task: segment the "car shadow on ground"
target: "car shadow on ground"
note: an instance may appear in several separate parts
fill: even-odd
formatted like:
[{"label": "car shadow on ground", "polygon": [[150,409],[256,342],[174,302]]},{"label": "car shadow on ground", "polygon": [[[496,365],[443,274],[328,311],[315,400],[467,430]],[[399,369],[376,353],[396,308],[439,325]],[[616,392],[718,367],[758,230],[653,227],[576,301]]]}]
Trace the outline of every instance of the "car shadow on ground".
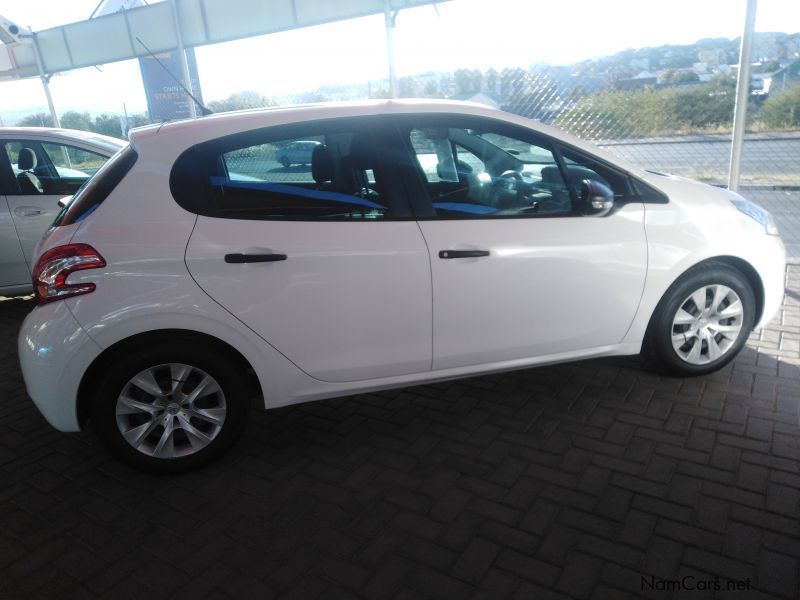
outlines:
[{"label": "car shadow on ground", "polygon": [[[62,434],[49,428],[25,394],[10,334],[1,340],[0,426],[0,545],[7,549],[3,576],[12,593],[39,591],[52,579],[26,568],[34,551],[46,555],[54,573],[97,593],[118,590],[133,598],[150,590],[149,573],[169,574],[170,586],[191,598],[220,589],[235,597],[293,592],[303,597],[330,597],[331,590],[369,597],[400,584],[422,595],[436,595],[444,585],[454,597],[467,597],[477,590],[493,594],[534,585],[585,598],[598,588],[646,595],[641,577],[751,577],[757,590],[771,591],[790,575],[775,575],[758,562],[798,536],[797,470],[800,375],[796,357],[782,357],[776,335],[756,332],[736,361],[712,375],[687,379],[662,377],[644,369],[640,358],[598,359],[365,394],[254,413],[240,444],[220,460],[197,471],[166,477],[136,472],[109,458],[92,433]],[[15,335],[31,301],[0,301],[0,327]],[[478,549],[488,554],[483,566],[469,568]],[[746,530],[747,543],[735,541]],[[116,581],[105,572],[121,573]]]}]

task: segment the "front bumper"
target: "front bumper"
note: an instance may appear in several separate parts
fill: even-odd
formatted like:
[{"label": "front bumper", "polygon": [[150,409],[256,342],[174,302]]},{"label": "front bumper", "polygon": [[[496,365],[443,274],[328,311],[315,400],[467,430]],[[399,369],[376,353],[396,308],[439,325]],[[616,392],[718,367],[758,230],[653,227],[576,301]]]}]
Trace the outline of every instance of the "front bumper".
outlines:
[{"label": "front bumper", "polygon": [[78,389],[83,376],[89,366],[102,350],[88,335],[75,319],[64,301],[36,307],[25,319],[18,337],[18,352],[23,375],[28,393],[41,413],[52,426],[61,431],[80,431],[80,426],[77,413]]},{"label": "front bumper", "polygon": [[760,320],[756,325],[757,329],[764,326],[775,317],[782,304],[785,291],[786,265],[786,253],[784,245],[780,237],[776,236],[764,236],[768,239],[764,243],[763,251],[759,253],[759,260],[754,265],[761,276],[764,289],[764,304]]}]

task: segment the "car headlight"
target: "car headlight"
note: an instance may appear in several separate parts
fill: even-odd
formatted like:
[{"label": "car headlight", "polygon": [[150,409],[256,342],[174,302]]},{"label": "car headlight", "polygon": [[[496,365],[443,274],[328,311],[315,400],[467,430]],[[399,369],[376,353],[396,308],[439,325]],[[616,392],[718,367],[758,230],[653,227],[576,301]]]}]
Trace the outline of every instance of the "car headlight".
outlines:
[{"label": "car headlight", "polygon": [[769,212],[759,205],[744,198],[739,196],[730,198],[731,202],[737,209],[763,226],[767,234],[777,236],[779,235],[777,226],[773,217]]}]

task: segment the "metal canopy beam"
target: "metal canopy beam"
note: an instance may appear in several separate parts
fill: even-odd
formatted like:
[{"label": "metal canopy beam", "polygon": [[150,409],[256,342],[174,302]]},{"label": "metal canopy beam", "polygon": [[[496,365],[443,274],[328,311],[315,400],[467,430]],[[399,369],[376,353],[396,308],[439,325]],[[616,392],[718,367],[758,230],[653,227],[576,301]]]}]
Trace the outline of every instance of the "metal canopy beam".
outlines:
[{"label": "metal canopy beam", "polygon": [[[176,0],[181,40],[178,39],[169,2],[161,2],[58,27],[34,33],[40,54],[44,72],[48,74],[140,57],[148,55],[138,38],[154,53],[180,48],[181,42],[186,46],[199,46],[377,14],[384,14],[388,6],[391,11],[437,3],[433,0],[285,0]],[[13,73],[2,73],[16,78],[39,74],[35,55],[20,48],[19,55],[15,54]]]}]

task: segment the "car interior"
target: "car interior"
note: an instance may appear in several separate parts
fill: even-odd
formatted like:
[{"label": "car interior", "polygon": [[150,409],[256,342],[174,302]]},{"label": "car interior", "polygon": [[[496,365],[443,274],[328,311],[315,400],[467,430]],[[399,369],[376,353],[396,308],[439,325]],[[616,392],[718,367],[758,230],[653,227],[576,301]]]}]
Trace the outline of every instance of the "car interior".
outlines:
[{"label": "car interior", "polygon": [[369,134],[363,133],[332,133],[321,137],[320,143],[314,146],[309,167],[296,167],[289,170],[279,166],[269,157],[277,155],[276,147],[291,142],[277,142],[226,152],[220,156],[211,175],[211,184],[217,212],[221,216],[248,215],[254,218],[286,218],[379,219],[389,217],[389,208],[383,198],[380,170]]}]

